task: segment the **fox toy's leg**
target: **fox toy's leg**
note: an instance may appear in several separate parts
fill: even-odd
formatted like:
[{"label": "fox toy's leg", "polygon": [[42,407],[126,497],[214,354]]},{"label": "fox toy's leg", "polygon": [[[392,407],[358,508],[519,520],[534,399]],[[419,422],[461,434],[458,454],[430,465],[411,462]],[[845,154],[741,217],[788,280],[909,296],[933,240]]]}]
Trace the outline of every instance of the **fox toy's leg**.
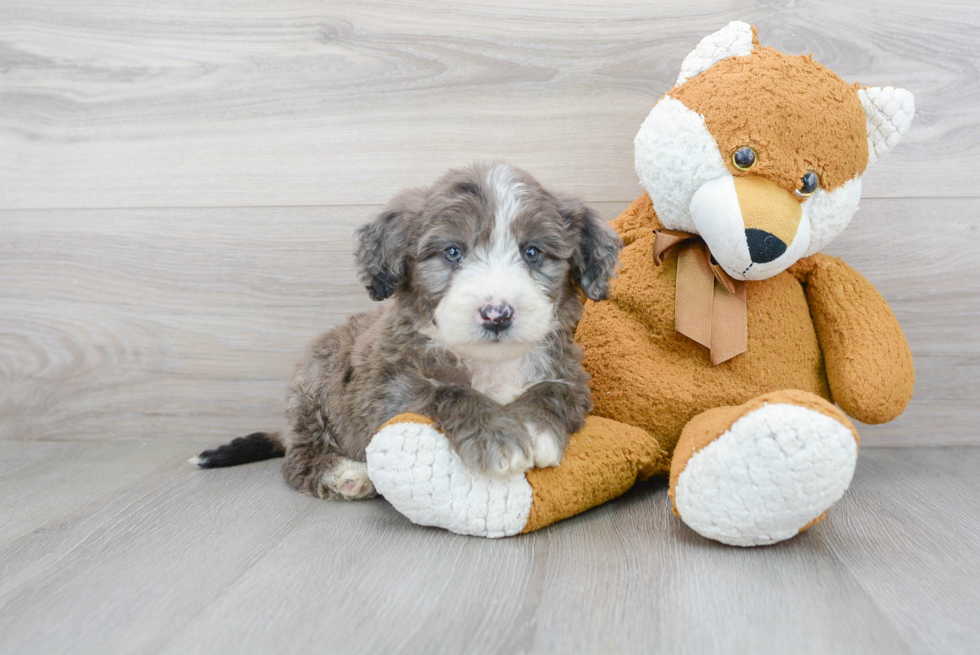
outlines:
[{"label": "fox toy's leg", "polygon": [[415,523],[443,528],[457,533],[488,537],[502,537],[535,530],[598,505],[624,493],[636,480],[667,473],[669,466],[666,454],[643,430],[605,419],[589,417],[583,429],[571,436],[560,465],[505,477],[489,476],[465,466],[442,434],[432,426],[432,420],[416,415],[400,415],[384,426],[373,439],[367,450],[368,473],[377,490],[401,513]]},{"label": "fox toy's leg", "polygon": [[686,524],[701,535],[731,545],[745,546],[769,544],[788,539],[821,520],[827,509],[843,496],[853,475],[858,451],[857,430],[840,410],[823,399],[807,392],[786,390],[762,395],[740,406],[715,408],[696,416],[685,426],[672,460],[669,492],[676,512]]}]

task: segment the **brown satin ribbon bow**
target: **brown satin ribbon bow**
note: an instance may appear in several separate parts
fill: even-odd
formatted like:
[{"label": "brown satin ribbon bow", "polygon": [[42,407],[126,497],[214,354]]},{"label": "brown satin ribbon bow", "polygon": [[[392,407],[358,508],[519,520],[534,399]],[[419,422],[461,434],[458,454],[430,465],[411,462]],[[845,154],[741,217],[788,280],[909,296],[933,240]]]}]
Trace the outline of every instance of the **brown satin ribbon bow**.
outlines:
[{"label": "brown satin ribbon bow", "polygon": [[677,250],[677,267],[675,301],[675,327],[678,332],[709,348],[711,365],[717,365],[747,351],[747,318],[745,282],[733,280],[718,264],[712,262],[707,246],[700,236],[680,231],[661,229],[655,232],[654,263],[659,266],[672,250]]}]

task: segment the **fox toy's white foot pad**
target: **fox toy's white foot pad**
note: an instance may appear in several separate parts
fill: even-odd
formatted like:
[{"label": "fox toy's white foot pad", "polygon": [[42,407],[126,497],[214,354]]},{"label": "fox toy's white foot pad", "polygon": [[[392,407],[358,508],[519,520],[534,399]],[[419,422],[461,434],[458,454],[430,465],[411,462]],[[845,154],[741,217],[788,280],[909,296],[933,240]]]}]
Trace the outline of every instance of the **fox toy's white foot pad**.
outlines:
[{"label": "fox toy's white foot pad", "polygon": [[858,450],[855,437],[847,426],[822,413],[791,404],[766,404],[740,418],[723,434],[692,456],[678,478],[675,494],[675,505],[683,521],[701,535],[730,545],[745,546],[769,544],[790,538],[821,515],[844,494],[853,476]]},{"label": "fox toy's white foot pad", "polygon": [[472,470],[461,461],[443,434],[430,425],[410,422],[398,422],[386,425],[373,438],[367,449],[368,474],[376,489],[395,509],[416,524],[439,527],[461,534],[495,538],[517,534],[526,526],[532,503],[532,490],[522,472],[506,477],[494,477]]}]

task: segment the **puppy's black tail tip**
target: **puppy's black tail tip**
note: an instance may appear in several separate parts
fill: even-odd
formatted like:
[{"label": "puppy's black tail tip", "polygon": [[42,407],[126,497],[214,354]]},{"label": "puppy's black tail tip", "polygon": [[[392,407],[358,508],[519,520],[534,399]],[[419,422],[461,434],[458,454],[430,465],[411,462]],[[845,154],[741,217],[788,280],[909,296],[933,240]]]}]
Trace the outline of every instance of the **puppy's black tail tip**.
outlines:
[{"label": "puppy's black tail tip", "polygon": [[211,450],[204,451],[199,455],[187,461],[202,468],[214,468],[232,466],[284,456],[285,448],[281,442],[278,434],[270,433],[256,432],[243,437],[237,438],[228,443]]}]

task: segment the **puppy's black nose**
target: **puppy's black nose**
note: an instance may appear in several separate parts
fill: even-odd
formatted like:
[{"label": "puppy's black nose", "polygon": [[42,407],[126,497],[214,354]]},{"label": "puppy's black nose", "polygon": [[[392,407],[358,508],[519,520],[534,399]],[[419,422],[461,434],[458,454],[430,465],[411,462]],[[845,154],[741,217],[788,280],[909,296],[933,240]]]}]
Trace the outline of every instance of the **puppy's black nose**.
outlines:
[{"label": "puppy's black nose", "polygon": [[784,253],[787,249],[787,245],[780,239],[771,233],[757,229],[751,228],[745,230],[748,247],[751,259],[753,263],[767,263],[776,259]]},{"label": "puppy's black nose", "polygon": [[511,324],[514,310],[510,304],[506,303],[502,303],[498,305],[486,304],[480,310],[480,315],[483,321],[483,327],[488,330],[495,333],[499,333],[509,328]]}]

